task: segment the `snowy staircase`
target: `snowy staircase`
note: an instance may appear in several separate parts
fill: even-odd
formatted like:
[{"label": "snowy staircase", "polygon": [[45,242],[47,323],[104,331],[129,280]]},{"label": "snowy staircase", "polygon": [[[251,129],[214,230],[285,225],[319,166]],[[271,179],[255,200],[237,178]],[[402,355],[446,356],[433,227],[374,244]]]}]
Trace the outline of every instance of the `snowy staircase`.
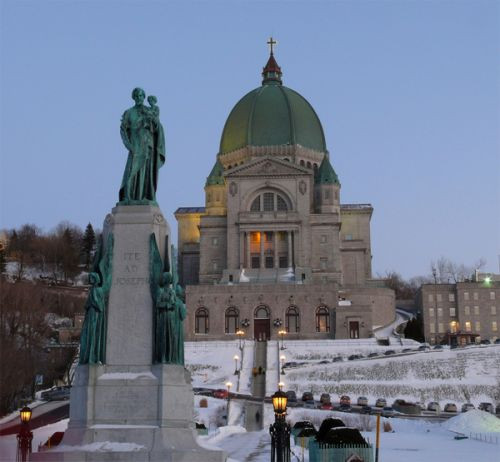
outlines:
[{"label": "snowy staircase", "polygon": [[280,353],[279,346],[279,341],[267,341],[267,359],[266,382],[266,396],[272,396],[278,389],[278,384],[280,381],[280,368],[279,357]]}]

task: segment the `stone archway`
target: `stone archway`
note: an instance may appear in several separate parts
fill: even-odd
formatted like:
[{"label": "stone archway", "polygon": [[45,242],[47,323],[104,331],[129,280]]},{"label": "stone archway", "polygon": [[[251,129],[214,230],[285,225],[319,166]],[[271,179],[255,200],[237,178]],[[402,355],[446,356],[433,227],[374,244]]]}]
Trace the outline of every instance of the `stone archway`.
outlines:
[{"label": "stone archway", "polygon": [[269,308],[265,305],[260,305],[255,309],[254,318],[254,339],[257,341],[266,341],[270,339],[271,328],[270,327],[271,320],[270,319],[270,312]]}]

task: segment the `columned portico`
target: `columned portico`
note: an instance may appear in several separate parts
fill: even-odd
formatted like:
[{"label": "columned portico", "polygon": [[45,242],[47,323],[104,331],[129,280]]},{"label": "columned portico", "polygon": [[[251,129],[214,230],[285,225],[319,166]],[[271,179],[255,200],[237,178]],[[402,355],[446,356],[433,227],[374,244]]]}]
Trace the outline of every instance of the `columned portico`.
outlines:
[{"label": "columned portico", "polygon": [[270,269],[288,268],[294,266],[294,248],[292,235],[293,231],[289,230],[254,230],[250,231],[240,232],[240,260],[242,268],[263,270]]}]

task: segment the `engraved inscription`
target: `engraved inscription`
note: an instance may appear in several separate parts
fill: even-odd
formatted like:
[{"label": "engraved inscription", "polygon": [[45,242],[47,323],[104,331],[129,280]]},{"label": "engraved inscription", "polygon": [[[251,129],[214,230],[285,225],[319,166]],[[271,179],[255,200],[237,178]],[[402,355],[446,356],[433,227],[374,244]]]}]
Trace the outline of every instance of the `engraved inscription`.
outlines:
[{"label": "engraved inscription", "polygon": [[114,282],[120,285],[145,285],[149,284],[149,277],[139,277],[138,273],[145,274],[141,271],[143,263],[142,252],[124,252],[122,255],[123,260],[125,263],[122,273],[126,273],[115,277]]}]

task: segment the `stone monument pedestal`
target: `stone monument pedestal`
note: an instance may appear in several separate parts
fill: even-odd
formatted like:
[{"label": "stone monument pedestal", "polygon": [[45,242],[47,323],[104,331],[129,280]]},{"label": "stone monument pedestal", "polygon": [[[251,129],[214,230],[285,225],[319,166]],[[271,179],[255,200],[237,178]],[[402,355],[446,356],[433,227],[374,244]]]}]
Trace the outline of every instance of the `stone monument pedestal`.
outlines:
[{"label": "stone monument pedestal", "polygon": [[198,462],[224,462],[226,458],[224,451],[213,451],[200,447],[196,442],[193,416],[194,400],[189,372],[180,364],[153,364],[153,321],[154,313],[149,282],[149,244],[151,233],[155,234],[158,247],[162,256],[169,247],[169,230],[159,208],[151,206],[117,206],[106,219],[103,234],[113,233],[114,239],[112,266],[112,280],[107,313],[106,364],[80,364],[77,368],[70,398],[70,418],[68,428],[60,445],[47,451],[32,454],[32,461],[63,461]]}]

